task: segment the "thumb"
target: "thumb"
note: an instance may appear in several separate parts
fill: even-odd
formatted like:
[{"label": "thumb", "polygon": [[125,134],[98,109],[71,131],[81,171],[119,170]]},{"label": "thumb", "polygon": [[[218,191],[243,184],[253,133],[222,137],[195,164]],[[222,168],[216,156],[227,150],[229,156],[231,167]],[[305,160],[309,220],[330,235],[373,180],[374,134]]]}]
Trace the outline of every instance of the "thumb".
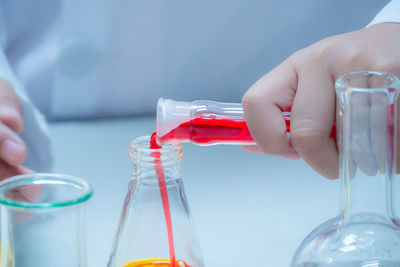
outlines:
[{"label": "thumb", "polygon": [[23,110],[22,105],[13,88],[6,80],[0,79],[0,121],[7,126],[16,133],[22,132],[23,128],[23,122],[22,118],[23,114]]}]

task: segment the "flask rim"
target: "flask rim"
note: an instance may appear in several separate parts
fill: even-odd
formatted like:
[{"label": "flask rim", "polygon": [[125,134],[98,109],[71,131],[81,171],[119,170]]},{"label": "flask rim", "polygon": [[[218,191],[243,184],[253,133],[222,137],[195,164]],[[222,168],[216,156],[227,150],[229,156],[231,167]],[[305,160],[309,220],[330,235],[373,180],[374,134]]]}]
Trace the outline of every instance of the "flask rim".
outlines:
[{"label": "flask rim", "polygon": [[[339,77],[335,82],[335,88],[338,93],[345,93],[350,91],[353,92],[375,93],[380,92],[386,92],[390,89],[397,93],[400,91],[400,81],[398,77],[390,73],[366,70],[358,71],[347,73]],[[357,77],[372,77],[372,76],[380,78],[382,82],[382,86],[370,86],[362,87],[354,84],[353,79]]]},{"label": "flask rim", "polygon": [[[50,173],[31,173],[33,174],[18,175],[7,179],[0,182],[0,205],[11,207],[27,209],[44,209],[64,207],[77,205],[85,202],[90,199],[93,193],[92,187],[90,185],[87,181],[81,178],[69,175]],[[25,200],[20,200],[12,199],[13,195],[15,198],[15,191],[13,192],[10,190],[17,190],[20,186],[22,190],[26,188],[26,186],[40,186],[40,191],[47,186],[51,186],[60,188],[71,191],[70,196],[66,193],[67,197],[64,197],[56,201],[43,200],[45,201],[36,202]]]},{"label": "flask rim", "polygon": [[[178,162],[182,159],[183,155],[183,149],[180,143],[169,143],[163,144],[162,148],[154,149],[150,149],[150,136],[142,136],[136,138],[131,142],[129,151],[129,155],[131,159],[134,164],[147,165],[147,166],[159,164],[163,166],[174,164]],[[155,155],[161,159],[161,162],[155,160]]]}]

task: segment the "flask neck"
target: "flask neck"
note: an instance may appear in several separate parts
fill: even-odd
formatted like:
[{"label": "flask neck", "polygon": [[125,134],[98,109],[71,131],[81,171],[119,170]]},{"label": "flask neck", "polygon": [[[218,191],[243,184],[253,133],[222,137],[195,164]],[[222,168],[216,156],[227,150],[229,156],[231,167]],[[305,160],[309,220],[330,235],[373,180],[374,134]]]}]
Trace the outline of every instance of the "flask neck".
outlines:
[{"label": "flask neck", "polygon": [[133,163],[131,178],[136,180],[141,183],[157,184],[158,182],[157,176],[158,178],[162,172],[162,174],[167,184],[176,180],[181,177],[181,170],[180,163],[178,162],[164,166],[161,162],[157,163],[153,163],[144,165],[142,164]]},{"label": "flask neck", "polygon": [[336,82],[337,100],[337,107],[338,141],[340,160],[340,175],[344,182],[344,206],[343,210],[344,222],[349,223],[356,221],[371,220],[390,222],[396,222],[395,208],[393,198],[392,178],[394,173],[396,154],[395,148],[396,136],[396,99],[398,94],[399,86],[395,77],[390,75],[383,75],[376,73],[364,73],[353,73],[342,77]]},{"label": "flask neck", "polygon": [[183,150],[180,144],[165,144],[162,148],[154,149],[150,149],[150,140],[148,136],[135,139],[131,144],[129,153],[133,164],[132,173],[132,178],[139,181],[150,182],[156,182],[159,175],[162,172],[166,182],[171,180],[178,179],[181,175],[180,162],[183,156]]}]

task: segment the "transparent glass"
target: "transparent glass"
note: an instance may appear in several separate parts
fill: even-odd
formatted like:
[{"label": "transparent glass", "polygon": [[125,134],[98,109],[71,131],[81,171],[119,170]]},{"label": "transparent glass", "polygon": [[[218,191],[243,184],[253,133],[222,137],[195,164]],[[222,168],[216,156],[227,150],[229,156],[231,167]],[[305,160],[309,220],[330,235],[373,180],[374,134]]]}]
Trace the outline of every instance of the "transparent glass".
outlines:
[{"label": "transparent glass", "polygon": [[362,71],[344,75],[336,81],[337,107],[336,121],[338,129],[337,134],[340,162],[340,177],[343,181],[343,205],[338,217],[323,224],[316,229],[302,242],[295,255],[292,262],[292,267],[321,267],[326,266],[339,267],[400,267],[400,222],[396,204],[396,193],[394,189],[396,154],[396,102],[400,87],[400,82],[395,76],[385,73]]},{"label": "transparent glass", "polygon": [[[244,118],[242,104],[238,103],[227,103],[204,100],[199,100],[190,102],[178,101],[160,98],[157,105],[157,114],[156,131],[157,141],[159,144],[172,143],[180,143],[191,142],[195,144],[204,146],[220,144],[241,145],[251,145],[256,143],[251,135]],[[288,132],[290,131],[290,112],[282,112],[282,116]]]},{"label": "transparent glass", "polygon": [[1,228],[0,266],[10,267],[87,267],[84,219],[84,203],[92,196],[92,190],[88,183],[82,179],[70,176],[55,174],[36,174],[20,175],[0,182]]},{"label": "transparent glass", "polygon": [[[131,145],[130,154],[133,164],[132,175],[113,244],[112,251],[108,265],[110,267],[130,267],[173,266],[180,267],[184,266],[199,267],[204,266],[200,249],[193,227],[188,204],[183,185],[180,167],[183,150],[179,144],[166,144],[160,149],[149,149],[150,143],[150,136],[136,138]],[[176,264],[172,265],[171,256],[170,237],[167,230],[167,209],[171,218],[174,253]],[[166,190],[170,207],[166,207],[162,200],[162,187]],[[159,176],[163,171],[165,184],[160,181]]]}]

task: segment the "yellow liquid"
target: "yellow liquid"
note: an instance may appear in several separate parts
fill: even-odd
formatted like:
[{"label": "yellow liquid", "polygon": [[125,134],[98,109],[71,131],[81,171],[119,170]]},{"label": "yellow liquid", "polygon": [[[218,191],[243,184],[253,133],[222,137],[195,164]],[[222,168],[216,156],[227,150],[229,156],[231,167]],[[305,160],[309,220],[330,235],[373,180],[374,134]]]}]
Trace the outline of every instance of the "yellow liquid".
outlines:
[{"label": "yellow liquid", "polygon": [[[170,259],[166,258],[147,258],[149,259],[144,259],[133,261],[128,262],[121,267],[171,267],[171,263]],[[184,261],[180,260],[176,260],[176,262],[175,266],[178,267],[190,267],[190,265],[186,264]]]}]

